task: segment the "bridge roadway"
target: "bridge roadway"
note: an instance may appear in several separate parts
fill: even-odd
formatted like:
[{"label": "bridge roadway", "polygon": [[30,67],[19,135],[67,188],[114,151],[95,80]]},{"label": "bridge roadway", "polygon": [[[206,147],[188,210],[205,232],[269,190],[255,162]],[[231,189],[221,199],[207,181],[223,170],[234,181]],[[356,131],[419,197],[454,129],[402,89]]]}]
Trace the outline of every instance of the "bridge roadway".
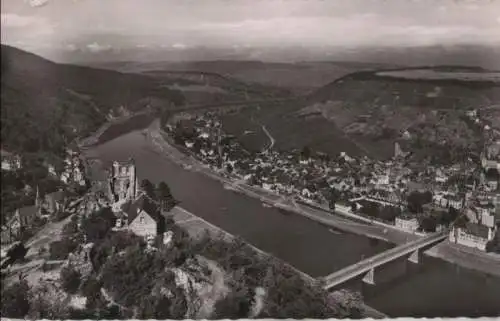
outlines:
[{"label": "bridge roadway", "polygon": [[420,238],[416,240],[396,247],[379,254],[363,260],[331,274],[323,278],[322,279],[324,286],[326,290],[330,289],[360,275],[368,273],[377,267],[380,266],[425,247],[444,240],[448,234],[448,230],[444,230],[444,231],[436,233]]}]

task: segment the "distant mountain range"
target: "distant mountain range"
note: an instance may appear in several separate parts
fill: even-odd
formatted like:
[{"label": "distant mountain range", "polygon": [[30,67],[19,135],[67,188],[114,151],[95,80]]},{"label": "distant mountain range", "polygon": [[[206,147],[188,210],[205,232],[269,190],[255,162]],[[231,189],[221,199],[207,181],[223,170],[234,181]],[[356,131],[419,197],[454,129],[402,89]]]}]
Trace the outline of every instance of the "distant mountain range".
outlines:
[{"label": "distant mountain range", "polygon": [[[237,61],[246,60],[269,62],[327,61],[356,62],[398,65],[405,66],[430,65],[454,65],[477,66],[492,69],[500,69],[500,46],[485,46],[473,45],[396,47],[354,47],[350,48],[325,46],[321,47],[303,47],[299,46],[273,47],[257,47],[235,46],[231,47],[215,46],[192,46],[180,44],[169,46],[151,45],[135,46],[125,43],[115,46],[94,43],[89,45],[71,45],[69,49],[62,54],[52,57],[57,61],[69,63],[88,64],[103,62],[123,61],[150,62],[168,61],[172,62],[187,61],[233,60]],[[50,54],[40,53],[45,56],[50,56]]]}]

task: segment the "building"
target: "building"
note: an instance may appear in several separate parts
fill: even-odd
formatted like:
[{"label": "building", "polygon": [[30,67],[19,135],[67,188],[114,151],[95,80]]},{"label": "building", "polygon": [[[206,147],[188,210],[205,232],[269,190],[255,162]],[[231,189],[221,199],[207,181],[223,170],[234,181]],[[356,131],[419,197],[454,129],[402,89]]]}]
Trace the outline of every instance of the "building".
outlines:
[{"label": "building", "polygon": [[22,167],[21,158],[20,156],[14,154],[4,150],[0,150],[1,154],[1,169],[3,170],[10,171],[14,171],[19,169]]},{"label": "building", "polygon": [[2,226],[1,236],[2,240],[2,244],[11,242],[17,240],[21,236],[22,232],[31,226],[36,218],[40,215],[39,207],[36,204],[31,206],[27,206],[17,209],[12,217],[5,226]]},{"label": "building", "polygon": [[60,211],[64,210],[65,196],[65,195],[64,191],[58,191],[45,195],[45,197],[41,200],[40,205],[44,211],[45,211],[49,214],[54,214]]},{"label": "building", "polygon": [[448,207],[452,207],[458,210],[462,209],[464,204],[464,198],[457,195],[450,195],[446,197],[447,201],[447,205]]},{"label": "building", "polygon": [[406,204],[406,203],[403,199],[402,195],[398,192],[379,188],[372,191],[372,193],[366,198],[369,200],[377,202],[383,202],[388,203],[391,205],[402,206]]},{"label": "building", "polygon": [[444,192],[438,192],[433,195],[433,203],[437,206],[443,208],[453,207],[454,208],[458,210],[462,209],[464,206],[465,200],[465,196],[462,197],[462,196],[450,193]]},{"label": "building", "polygon": [[127,229],[139,236],[146,238],[154,237],[161,235],[165,232],[165,218],[158,209],[158,206],[151,201],[143,194],[137,199],[126,203],[121,207],[121,211],[115,214],[117,218],[115,229]]},{"label": "building", "polygon": [[496,230],[477,223],[467,222],[465,227],[453,227],[449,234],[449,238],[450,242],[457,244],[479,249],[484,252],[489,241],[490,241],[495,237]]},{"label": "building", "polygon": [[395,226],[398,228],[409,231],[413,232],[417,230],[419,226],[418,220],[414,217],[400,216],[402,217],[396,217],[395,222]]},{"label": "building", "polygon": [[488,188],[488,189],[492,191],[496,191],[498,189],[500,177],[499,170],[492,168],[490,168],[486,170],[486,172],[484,176],[485,180],[485,184]]},{"label": "building", "polygon": [[123,162],[115,161],[113,163],[109,173],[109,181],[108,179],[110,198],[113,202],[124,202],[128,200],[135,200],[138,195],[139,185],[138,180],[136,174],[136,168],[133,159],[128,160]]}]

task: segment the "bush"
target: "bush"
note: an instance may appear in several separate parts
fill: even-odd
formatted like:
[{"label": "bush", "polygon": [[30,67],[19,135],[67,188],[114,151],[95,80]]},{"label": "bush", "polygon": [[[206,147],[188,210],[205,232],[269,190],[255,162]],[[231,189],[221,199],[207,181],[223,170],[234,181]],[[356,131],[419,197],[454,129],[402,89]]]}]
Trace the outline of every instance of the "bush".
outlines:
[{"label": "bush", "polygon": [[148,295],[155,284],[159,271],[164,271],[165,266],[160,257],[153,254],[145,254],[143,248],[139,246],[127,249],[124,255],[115,255],[109,258],[102,268],[101,277],[104,288],[115,294],[115,300],[120,304],[127,306],[131,306],[139,302],[142,297]]},{"label": "bush", "polygon": [[116,219],[110,208],[105,208],[101,209],[82,221],[81,227],[83,232],[87,237],[87,242],[95,242],[104,238],[107,234],[115,225]]},{"label": "bush", "polygon": [[78,225],[76,221],[72,220],[70,222],[63,226],[62,233],[64,236],[71,236],[77,233],[78,231]]},{"label": "bush", "polygon": [[94,277],[90,277],[82,284],[81,289],[81,294],[86,297],[89,298],[97,296],[100,292],[102,285],[103,284]]},{"label": "bush", "polygon": [[73,268],[71,267],[65,267],[61,270],[60,274],[61,284],[63,289],[67,292],[71,294],[75,294],[77,292],[80,285],[81,279],[81,274]]},{"label": "bush", "polygon": [[60,212],[57,212],[53,219],[55,222],[59,222],[65,219],[71,215],[71,213],[63,211],[58,211]]},{"label": "bush", "polygon": [[78,243],[74,241],[67,238],[65,238],[59,241],[55,241],[50,244],[50,250],[49,248],[50,255],[50,259],[53,260],[63,260],[67,258],[69,254],[70,253],[74,251],[78,246]]},{"label": "bush", "polygon": [[1,297],[1,314],[2,318],[6,317],[13,318],[24,318],[28,314],[30,307],[30,303],[28,299],[29,295],[30,288],[27,282],[23,280],[24,281],[19,282],[7,287],[2,286]]},{"label": "bush", "polygon": [[232,292],[222,299],[216,302],[214,309],[215,318],[220,319],[226,318],[233,319],[240,319],[247,318],[251,308],[252,304],[252,297],[250,291],[242,290]]}]

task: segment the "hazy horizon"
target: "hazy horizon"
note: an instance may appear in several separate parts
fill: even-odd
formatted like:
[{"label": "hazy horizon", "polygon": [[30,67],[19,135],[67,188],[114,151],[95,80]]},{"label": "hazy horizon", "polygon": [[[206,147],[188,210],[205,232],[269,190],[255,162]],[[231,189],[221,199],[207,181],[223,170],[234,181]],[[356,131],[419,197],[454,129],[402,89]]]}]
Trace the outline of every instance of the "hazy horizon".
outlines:
[{"label": "hazy horizon", "polygon": [[500,1],[463,1],[443,0],[438,3],[430,0],[409,1],[393,0],[337,0],[333,1],[317,0],[208,0],[204,1],[180,0],[2,0],[1,5],[2,43],[10,45],[57,60],[67,60],[74,53],[84,54],[90,59],[98,54],[137,51],[183,51],[200,46],[216,50],[243,52],[264,48],[271,50],[283,50],[287,48],[306,48],[313,52],[342,50],[346,48],[379,47],[400,48],[411,47],[468,45],[492,47],[500,43]]}]

